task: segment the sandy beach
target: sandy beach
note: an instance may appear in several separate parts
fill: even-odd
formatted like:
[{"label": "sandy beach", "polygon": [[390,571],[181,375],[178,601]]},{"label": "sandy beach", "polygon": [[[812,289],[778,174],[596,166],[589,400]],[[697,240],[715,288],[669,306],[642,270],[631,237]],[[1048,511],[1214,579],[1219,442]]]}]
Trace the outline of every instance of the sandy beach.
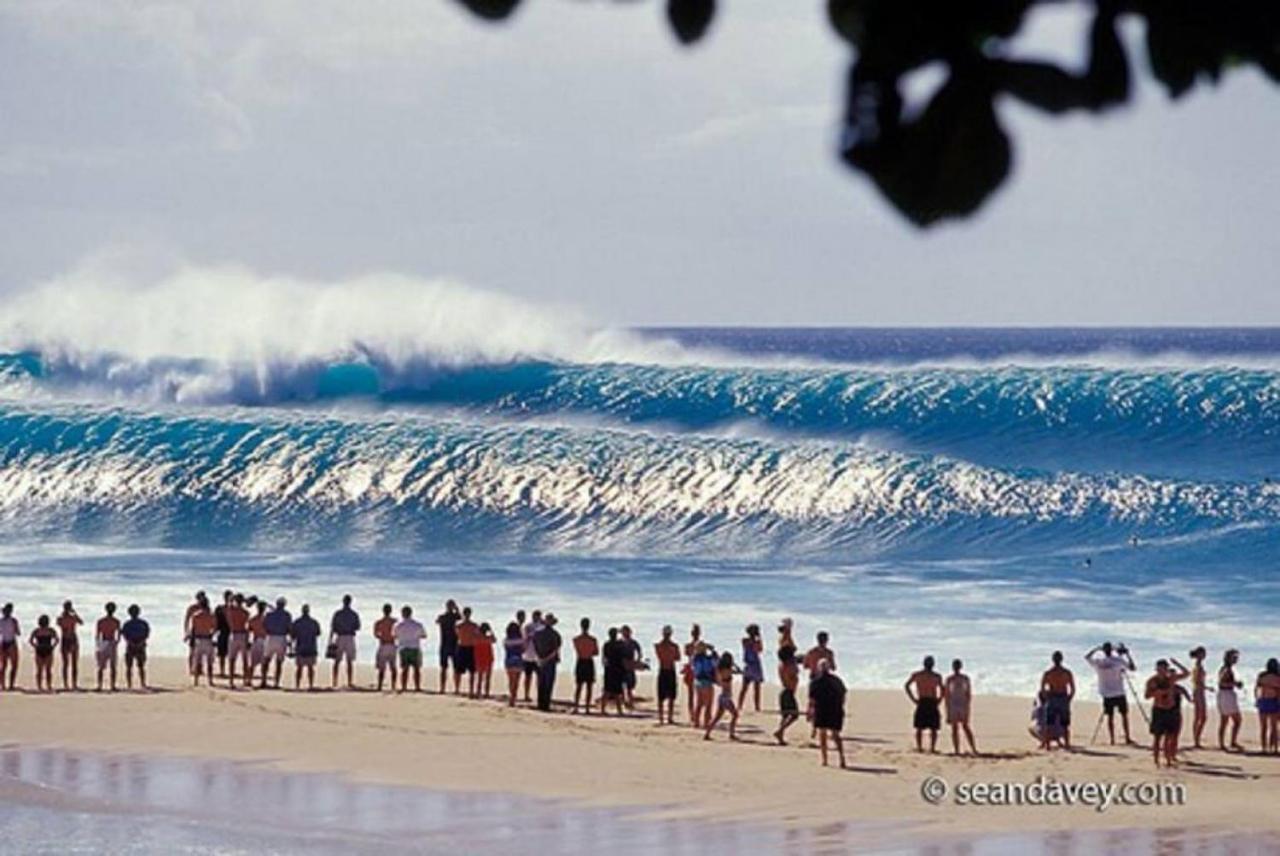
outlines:
[{"label": "sandy beach", "polygon": [[[1206,751],[1184,753],[1179,771],[1155,770],[1146,748],[1103,745],[1088,745],[1100,709],[1090,701],[1075,705],[1077,752],[1037,752],[1027,731],[1029,701],[1014,697],[978,696],[973,713],[981,757],[916,754],[911,744],[908,701],[897,691],[853,691],[846,734],[851,770],[822,769],[802,723],[791,730],[791,746],[777,747],[769,734],[776,724],[772,691],[766,695],[764,712],[744,714],[738,744],[721,731],[711,743],[689,727],[659,727],[643,703],[640,714],[626,718],[545,714],[503,703],[424,694],[389,695],[371,691],[253,691],[189,687],[179,660],[159,659],[153,663],[153,693],[4,694],[0,699],[5,745],[254,761],[287,771],[336,773],[361,781],[452,791],[517,793],[587,806],[621,806],[648,816],[743,820],[794,828],[842,824],[847,837],[925,842],[943,835],[1094,829],[1173,829],[1204,833],[1249,830],[1265,834],[1280,831],[1280,815],[1255,810],[1259,800],[1280,782],[1280,759]],[[956,805],[953,796],[962,783],[1034,782],[1040,775],[1062,783],[1185,783],[1185,806],[991,806]],[[938,806],[921,798],[922,782],[940,776],[951,788]],[[561,700],[572,686],[563,672],[557,695]],[[360,668],[356,682],[366,688],[372,669]],[[29,659],[23,663],[22,683],[30,685]],[[1245,738],[1253,738],[1254,721],[1246,720]],[[1139,719],[1134,736],[1147,739]]]}]

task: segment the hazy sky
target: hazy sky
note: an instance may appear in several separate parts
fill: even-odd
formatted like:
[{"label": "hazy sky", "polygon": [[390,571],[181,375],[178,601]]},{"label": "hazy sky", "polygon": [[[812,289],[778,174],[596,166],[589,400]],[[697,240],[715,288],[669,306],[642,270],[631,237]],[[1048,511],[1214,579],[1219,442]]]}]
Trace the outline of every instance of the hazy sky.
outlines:
[{"label": "hazy sky", "polygon": [[[1016,172],[978,218],[921,233],[887,206],[867,181],[839,164],[834,147],[847,50],[829,31],[821,2],[729,2],[703,45],[684,51],[669,37],[659,4],[530,0],[506,27],[483,24],[444,0],[174,3],[0,0],[0,291],[30,286],[107,255],[144,264],[241,265],[263,274],[339,280],[375,271],[453,278],[476,287],[580,308],[603,321],[623,323],[1280,323],[1278,212],[1280,205],[1280,89],[1242,71],[1175,104],[1147,84],[1134,107],[1106,118],[1047,119],[1009,102],[1001,107],[1015,138]],[[1027,48],[1075,56],[1079,22],[1065,12],[1040,22]]]}]

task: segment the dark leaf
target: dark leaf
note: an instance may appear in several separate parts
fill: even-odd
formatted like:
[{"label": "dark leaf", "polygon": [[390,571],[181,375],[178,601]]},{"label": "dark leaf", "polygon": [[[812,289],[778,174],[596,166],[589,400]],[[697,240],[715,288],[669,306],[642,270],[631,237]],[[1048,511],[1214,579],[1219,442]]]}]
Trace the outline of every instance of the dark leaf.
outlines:
[{"label": "dark leaf", "polygon": [[692,44],[703,36],[714,18],[716,7],[715,0],[667,0],[667,17],[678,39],[685,44]]}]

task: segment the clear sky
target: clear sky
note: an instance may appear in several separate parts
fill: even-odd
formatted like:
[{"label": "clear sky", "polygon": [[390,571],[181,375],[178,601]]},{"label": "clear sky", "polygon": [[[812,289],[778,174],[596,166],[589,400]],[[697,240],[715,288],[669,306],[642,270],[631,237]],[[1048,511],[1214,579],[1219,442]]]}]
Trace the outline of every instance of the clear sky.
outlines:
[{"label": "clear sky", "polygon": [[[839,165],[834,146],[848,52],[829,30],[821,2],[729,2],[703,44],[686,51],[674,44],[657,3],[528,1],[509,24],[494,28],[441,0],[306,0],[256,3],[36,2],[0,0],[0,291],[26,288],[104,258],[127,258],[141,267],[238,265],[262,275],[338,281],[377,271],[452,280],[542,303],[570,306],[609,323],[894,324],[1279,323],[1280,89],[1243,70],[1174,104],[1148,82],[1134,106],[1110,117],[1051,120],[1010,102],[1000,106],[1015,137],[1015,173],[976,219],[923,232],[904,222],[863,178]],[[1068,9],[1038,22],[1022,49],[1073,58],[1081,40],[1080,23]]]}]

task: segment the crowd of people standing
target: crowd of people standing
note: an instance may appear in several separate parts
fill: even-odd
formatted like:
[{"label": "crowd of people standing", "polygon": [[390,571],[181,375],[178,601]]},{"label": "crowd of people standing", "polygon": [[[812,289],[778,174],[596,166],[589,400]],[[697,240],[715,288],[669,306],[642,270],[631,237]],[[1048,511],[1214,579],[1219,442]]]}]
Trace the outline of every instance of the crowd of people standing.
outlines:
[{"label": "crowd of people standing", "polygon": [[[474,620],[472,609],[448,600],[434,622],[437,644],[438,692],[493,698],[492,677],[500,659],[507,681],[501,696],[512,707],[523,701],[543,711],[551,711],[560,661],[572,650],[574,690],[569,712],[623,715],[637,710],[637,675],[655,668],[656,716],[661,725],[676,725],[681,686],[687,720],[709,741],[723,721],[730,740],[737,740],[739,720],[747,706],[761,713],[765,645],[759,624],[746,625],[737,656],[710,643],[694,623],[684,644],[676,643],[672,626],[663,627],[648,659],[631,626],[608,627],[603,646],[593,634],[591,619],[583,618],[568,650],[553,612],[518,610],[498,637],[490,623]],[[347,594],[324,628],[304,603],[295,617],[283,596],[273,601],[227,590],[216,607],[199,591],[184,614],[182,633],[188,649],[188,670],[195,686],[223,681],[229,688],[280,688],[286,659],[293,660],[293,687],[314,691],[319,660],[331,660],[331,686],[353,688],[361,620]],[[1158,659],[1140,697],[1129,676],[1137,667],[1127,647],[1105,643],[1085,653],[1085,660],[1096,672],[1103,709],[1093,739],[1105,721],[1114,744],[1118,717],[1125,742],[1131,743],[1128,697],[1132,696],[1149,727],[1155,764],[1175,765],[1183,726],[1182,703],[1191,703],[1194,746],[1199,749],[1208,720],[1208,694],[1217,692],[1219,749],[1241,752],[1239,650],[1226,650],[1214,688],[1208,683],[1203,646],[1190,651],[1190,669],[1174,658]],[[789,618],[777,626],[778,723],[772,738],[784,746],[788,730],[802,718],[797,695],[803,672],[808,674],[806,716],[826,766],[830,747],[845,766],[843,737],[847,688],[839,676],[828,633],[819,630],[814,644],[801,656]],[[911,704],[917,751],[936,752],[944,717],[951,731],[953,753],[979,753],[971,723],[973,685],[959,658],[944,677],[930,655],[903,685]],[[384,605],[372,628],[377,689],[397,692],[422,691],[423,644],[430,634],[411,606]],[[147,648],[152,630],[136,604],[128,606],[124,622],[110,601],[94,624],[93,645],[97,690],[116,690],[120,645],[123,641],[125,686],[147,689]],[[41,614],[27,640],[34,653],[37,692],[53,692],[55,658],[60,655],[63,690],[78,689],[82,619],[69,600],[55,619]],[[1071,748],[1071,706],[1076,694],[1075,677],[1056,651],[1038,686],[1033,732],[1043,749]],[[1272,657],[1253,685],[1262,752],[1280,754],[1280,663]],[[16,689],[21,629],[10,603],[0,608],[0,691]],[[602,672],[597,696],[597,658]]]}]

